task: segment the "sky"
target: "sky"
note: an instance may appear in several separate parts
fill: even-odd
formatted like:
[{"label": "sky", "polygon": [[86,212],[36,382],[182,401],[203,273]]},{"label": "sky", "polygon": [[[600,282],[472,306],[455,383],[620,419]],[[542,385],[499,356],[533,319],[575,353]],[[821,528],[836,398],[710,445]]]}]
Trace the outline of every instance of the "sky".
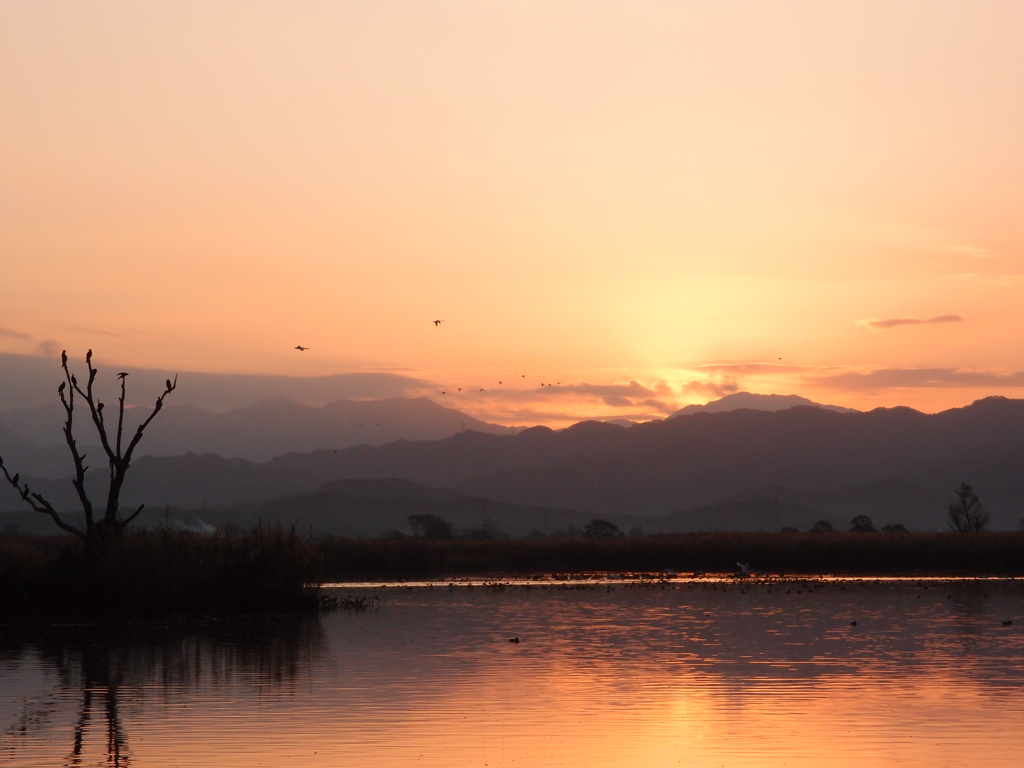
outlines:
[{"label": "sky", "polygon": [[83,3],[0,3],[0,352],[54,358],[64,348],[76,359],[91,347],[102,364],[190,372],[298,376],[371,374],[411,381],[405,390],[499,423],[559,425],[587,417],[647,419],[739,390],[789,394],[856,408],[903,405],[933,412],[994,394],[1019,397],[1024,387],[1024,5],[1018,2],[561,2],[556,1]]}]

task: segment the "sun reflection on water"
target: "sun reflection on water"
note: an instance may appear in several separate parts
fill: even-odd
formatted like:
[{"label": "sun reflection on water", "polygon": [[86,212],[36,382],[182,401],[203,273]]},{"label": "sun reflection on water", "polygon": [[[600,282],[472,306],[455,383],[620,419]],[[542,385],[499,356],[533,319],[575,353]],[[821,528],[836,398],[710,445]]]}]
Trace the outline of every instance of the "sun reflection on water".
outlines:
[{"label": "sun reflection on water", "polygon": [[380,589],[380,609],[326,614],[318,620],[270,620],[125,630],[69,628],[59,636],[8,635],[0,650],[1,760],[13,765],[253,766],[763,766],[1008,765],[1024,747],[1024,638],[1018,617],[1024,585],[1013,582],[914,582],[772,584],[680,583],[661,588],[622,584],[584,590]]}]

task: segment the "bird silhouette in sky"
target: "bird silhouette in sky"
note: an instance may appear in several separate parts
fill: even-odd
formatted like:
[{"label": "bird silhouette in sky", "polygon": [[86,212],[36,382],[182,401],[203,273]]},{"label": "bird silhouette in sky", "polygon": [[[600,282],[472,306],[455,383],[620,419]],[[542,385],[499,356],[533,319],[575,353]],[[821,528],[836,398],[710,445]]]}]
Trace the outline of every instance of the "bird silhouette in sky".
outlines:
[{"label": "bird silhouette in sky", "polygon": [[301,345],[297,345],[294,349],[300,351],[305,351],[309,349],[308,347],[305,347]]},{"label": "bird silhouette in sky", "polygon": [[443,322],[445,321],[441,320],[434,320],[433,322],[436,328],[438,326]]},{"label": "bird silhouette in sky", "polygon": [[126,378],[129,374],[128,372],[119,372],[116,377],[122,380]]},{"label": "bird silhouette in sky", "polygon": [[501,385],[504,383],[501,381],[499,381],[499,385]]},{"label": "bird silhouette in sky", "polygon": [[523,378],[526,378],[525,374],[524,374],[520,376]]},{"label": "bird silhouette in sky", "polygon": [[484,392],[485,390],[482,388],[479,389],[480,392]]},{"label": "bird silhouette in sky", "polygon": [[459,393],[460,391],[461,393],[462,389],[460,386],[458,389]]}]

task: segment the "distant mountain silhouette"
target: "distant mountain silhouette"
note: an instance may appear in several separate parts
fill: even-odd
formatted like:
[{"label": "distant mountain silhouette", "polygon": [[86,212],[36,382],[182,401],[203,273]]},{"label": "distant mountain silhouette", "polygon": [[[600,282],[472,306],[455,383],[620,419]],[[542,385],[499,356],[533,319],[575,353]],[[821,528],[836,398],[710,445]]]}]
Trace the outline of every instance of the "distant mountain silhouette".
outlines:
[{"label": "distant mountain silhouette", "polygon": [[688,405],[672,414],[667,418],[673,418],[702,412],[711,413],[717,413],[741,409],[747,409],[774,412],[798,406],[811,406],[839,412],[853,412],[855,410],[839,406],[821,404],[797,395],[756,394],[744,391],[728,395],[718,400],[701,405]]},{"label": "distant mountain silhouette", "polygon": [[41,446],[9,429],[0,426],[0,454],[11,471],[34,477],[59,477],[68,476],[74,470],[69,450],[66,444]]},{"label": "distant mountain silhouette", "polygon": [[[845,527],[852,512],[870,514],[877,523],[892,522],[937,529],[945,528],[945,505],[957,483],[972,482],[991,514],[995,527],[1014,528],[1024,513],[1024,401],[995,397],[930,416],[904,407],[844,413],[804,405],[775,412],[748,410],[696,414],[624,428],[599,422],[582,422],[560,432],[537,426],[512,436],[465,431],[439,441],[407,441],[280,456],[262,464],[213,456],[143,457],[134,464],[123,494],[127,505],[140,502],[184,508],[221,508],[242,504],[260,504],[313,491],[329,482],[345,479],[402,479],[513,505],[569,509],[593,516],[644,518],[721,503],[776,501],[834,515],[837,526]],[[37,488],[62,494],[60,505],[74,507],[70,483],[46,481]],[[0,509],[17,509],[17,501],[10,492],[0,498]],[[102,486],[103,470],[92,472],[92,482]]]},{"label": "distant mountain silhouette", "polygon": [[[820,510],[793,503],[761,499],[763,500],[727,501],[675,512],[663,519],[645,521],[644,530],[650,532],[666,532],[681,533],[718,530],[737,531],[779,531],[784,528],[795,528],[801,531],[808,531],[815,522],[830,517]],[[844,531],[846,526],[840,523],[837,528]]]},{"label": "distant mountain silhouette", "polygon": [[[215,414],[189,405],[168,405],[148,429],[139,450],[145,455],[172,456],[188,453],[215,453],[224,457],[263,461],[290,452],[308,452],[319,449],[341,449],[360,444],[379,445],[397,440],[438,440],[467,429],[493,434],[514,434],[515,429],[483,422],[458,411],[440,406],[426,398],[396,398],[368,401],[343,400],[318,407],[300,404],[284,398],[274,398],[246,407]],[[38,447],[63,442],[62,430],[64,411],[57,402],[0,414],[0,426],[36,443],[32,473],[47,477],[59,477],[69,472],[69,456],[66,446],[55,452]],[[83,446],[97,443],[91,424],[82,421],[78,440]],[[131,429],[151,411],[148,407],[129,409],[126,419]],[[2,454],[14,467],[21,447]],[[42,456],[55,458],[51,464],[41,466]]]}]

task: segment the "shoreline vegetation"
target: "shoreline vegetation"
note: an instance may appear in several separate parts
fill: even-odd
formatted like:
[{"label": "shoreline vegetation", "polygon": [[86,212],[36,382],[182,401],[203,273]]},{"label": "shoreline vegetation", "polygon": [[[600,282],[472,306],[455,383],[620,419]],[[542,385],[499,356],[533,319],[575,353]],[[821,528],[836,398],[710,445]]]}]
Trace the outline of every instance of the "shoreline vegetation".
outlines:
[{"label": "shoreline vegetation", "polygon": [[746,567],[749,576],[918,576],[959,577],[1024,575],[1024,532],[940,533],[803,533],[799,532],[658,534],[604,538],[571,538],[468,540],[311,538],[278,526],[263,525],[248,533],[208,535],[163,529],[129,532],[101,554],[89,553],[74,536],[0,536],[0,619],[32,617],[87,618],[106,616],[145,617],[180,614],[306,613],[336,606],[321,597],[319,584],[374,581],[433,580],[473,577],[510,578],[548,574],[734,574]]},{"label": "shoreline vegetation", "polygon": [[205,535],[163,529],[127,532],[99,550],[92,550],[72,535],[0,537],[0,616],[59,616],[69,618],[101,616],[149,617],[184,613],[215,614],[315,611],[318,607],[320,575],[318,553],[307,538],[278,526],[262,526],[239,536]]}]

